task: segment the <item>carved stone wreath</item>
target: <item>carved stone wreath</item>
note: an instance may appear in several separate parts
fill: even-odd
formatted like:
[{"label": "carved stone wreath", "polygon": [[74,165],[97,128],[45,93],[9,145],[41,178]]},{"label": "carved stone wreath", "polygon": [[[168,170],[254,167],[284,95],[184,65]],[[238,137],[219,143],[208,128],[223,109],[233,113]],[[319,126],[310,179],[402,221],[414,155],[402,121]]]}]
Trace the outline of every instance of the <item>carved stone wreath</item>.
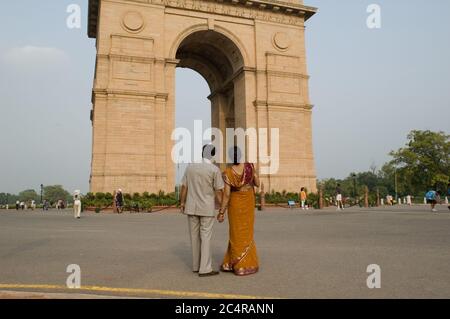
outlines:
[{"label": "carved stone wreath", "polygon": [[139,12],[131,11],[129,11],[123,16],[122,23],[123,28],[129,32],[134,33],[138,33],[144,29],[145,25],[144,19],[142,16]]},{"label": "carved stone wreath", "polygon": [[288,50],[291,43],[289,36],[284,32],[276,32],[273,37],[273,44],[275,48],[281,51],[285,51]]}]

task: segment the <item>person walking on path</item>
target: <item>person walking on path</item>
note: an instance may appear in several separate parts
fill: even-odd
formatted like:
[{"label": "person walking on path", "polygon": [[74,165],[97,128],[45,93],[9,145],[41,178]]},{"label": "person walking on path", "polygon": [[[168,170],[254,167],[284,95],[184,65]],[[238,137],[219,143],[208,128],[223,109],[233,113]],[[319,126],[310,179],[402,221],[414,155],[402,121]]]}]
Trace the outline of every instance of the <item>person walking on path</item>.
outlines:
[{"label": "person walking on path", "polygon": [[123,196],[122,189],[118,189],[116,193],[114,198],[116,210],[118,214],[121,214],[123,211],[124,201]]},{"label": "person walking on path", "polygon": [[407,195],[406,198],[406,204],[410,206],[412,205],[412,197],[411,195]]},{"label": "person walking on path", "polygon": [[344,210],[344,208],[342,196],[342,192],[340,184],[337,184],[336,191],[336,196],[337,210],[340,211],[340,210]]},{"label": "person walking on path", "polygon": [[307,198],[307,194],[305,189],[303,186],[301,189],[300,196],[301,206],[302,210],[308,209],[308,207],[306,205]]},{"label": "person walking on path", "polygon": [[[447,188],[447,201],[449,201],[450,195],[450,183],[448,183]],[[450,211],[450,205],[449,203],[448,208]]]},{"label": "person walking on path", "polygon": [[432,213],[433,212],[437,212],[436,208],[435,207],[437,203],[437,200],[438,194],[434,189],[430,189],[425,195],[426,200],[427,204],[430,204]]},{"label": "person walking on path", "polygon": [[74,218],[76,219],[80,219],[81,217],[81,202],[80,191],[78,190],[77,189],[74,193],[73,198],[74,202],[73,206],[74,214]]}]

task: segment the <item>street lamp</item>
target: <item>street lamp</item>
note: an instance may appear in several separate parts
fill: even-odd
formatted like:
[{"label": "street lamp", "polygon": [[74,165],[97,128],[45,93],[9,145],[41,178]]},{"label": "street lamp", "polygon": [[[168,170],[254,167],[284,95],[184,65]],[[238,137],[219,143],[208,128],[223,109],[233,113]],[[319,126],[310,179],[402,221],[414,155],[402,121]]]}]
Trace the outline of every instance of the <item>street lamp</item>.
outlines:
[{"label": "street lamp", "polygon": [[394,179],[395,191],[395,199],[397,203],[398,201],[398,196],[397,181],[397,168],[395,167]]},{"label": "street lamp", "polygon": [[179,172],[180,166],[178,159],[177,161],[177,175],[176,180],[177,178],[176,187],[176,199],[178,203],[180,199],[180,184],[178,184],[178,179],[180,171]]}]

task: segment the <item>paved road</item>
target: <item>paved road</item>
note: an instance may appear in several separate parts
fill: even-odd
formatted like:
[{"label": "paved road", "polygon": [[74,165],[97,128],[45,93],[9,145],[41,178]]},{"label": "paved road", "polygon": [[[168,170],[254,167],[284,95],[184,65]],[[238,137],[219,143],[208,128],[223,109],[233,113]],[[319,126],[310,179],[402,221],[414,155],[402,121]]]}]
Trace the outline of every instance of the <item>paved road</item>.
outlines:
[{"label": "paved road", "polygon": [[[352,208],[338,214],[335,210],[320,211],[308,211],[280,209],[257,213],[256,226],[256,242],[260,258],[261,272],[253,276],[239,277],[226,273],[212,278],[200,278],[191,272],[190,251],[186,217],[174,212],[120,215],[85,213],[80,221],[73,219],[70,211],[30,212],[0,211],[0,290],[68,293],[61,289],[66,283],[68,264],[80,264],[82,275],[82,284],[87,290],[72,292],[102,295],[156,297],[170,298],[177,297],[216,297],[253,296],[291,298],[444,298],[450,298],[450,213],[446,206],[439,206],[439,214],[433,214],[424,206],[371,209]],[[215,263],[218,265],[227,246],[227,224],[216,224],[213,244]],[[381,289],[368,289],[366,285],[366,267],[370,264],[380,264],[382,285]]]}]

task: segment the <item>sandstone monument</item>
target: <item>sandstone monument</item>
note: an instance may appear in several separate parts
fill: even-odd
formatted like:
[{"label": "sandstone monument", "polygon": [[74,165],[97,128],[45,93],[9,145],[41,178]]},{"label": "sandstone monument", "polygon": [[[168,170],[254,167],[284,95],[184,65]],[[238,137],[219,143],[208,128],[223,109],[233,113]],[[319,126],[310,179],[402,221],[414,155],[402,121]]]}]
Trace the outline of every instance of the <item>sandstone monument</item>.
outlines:
[{"label": "sandstone monument", "polygon": [[175,67],[182,67],[194,69],[205,78],[211,91],[209,98],[211,102],[212,126],[219,128],[279,128],[279,168],[276,174],[263,174],[261,178],[267,191],[299,191],[301,185],[316,192],[316,178],[313,154],[311,121],[312,109],[309,98],[305,48],[305,23],[317,10],[306,5],[300,0],[89,0],[88,36],[96,39],[97,54],[92,98],[93,106],[91,117],[93,127],[92,156],[90,187],[92,192],[111,192],[119,187],[128,193],[141,192],[175,191],[175,165],[170,157],[174,141],[170,137],[175,126]]}]

